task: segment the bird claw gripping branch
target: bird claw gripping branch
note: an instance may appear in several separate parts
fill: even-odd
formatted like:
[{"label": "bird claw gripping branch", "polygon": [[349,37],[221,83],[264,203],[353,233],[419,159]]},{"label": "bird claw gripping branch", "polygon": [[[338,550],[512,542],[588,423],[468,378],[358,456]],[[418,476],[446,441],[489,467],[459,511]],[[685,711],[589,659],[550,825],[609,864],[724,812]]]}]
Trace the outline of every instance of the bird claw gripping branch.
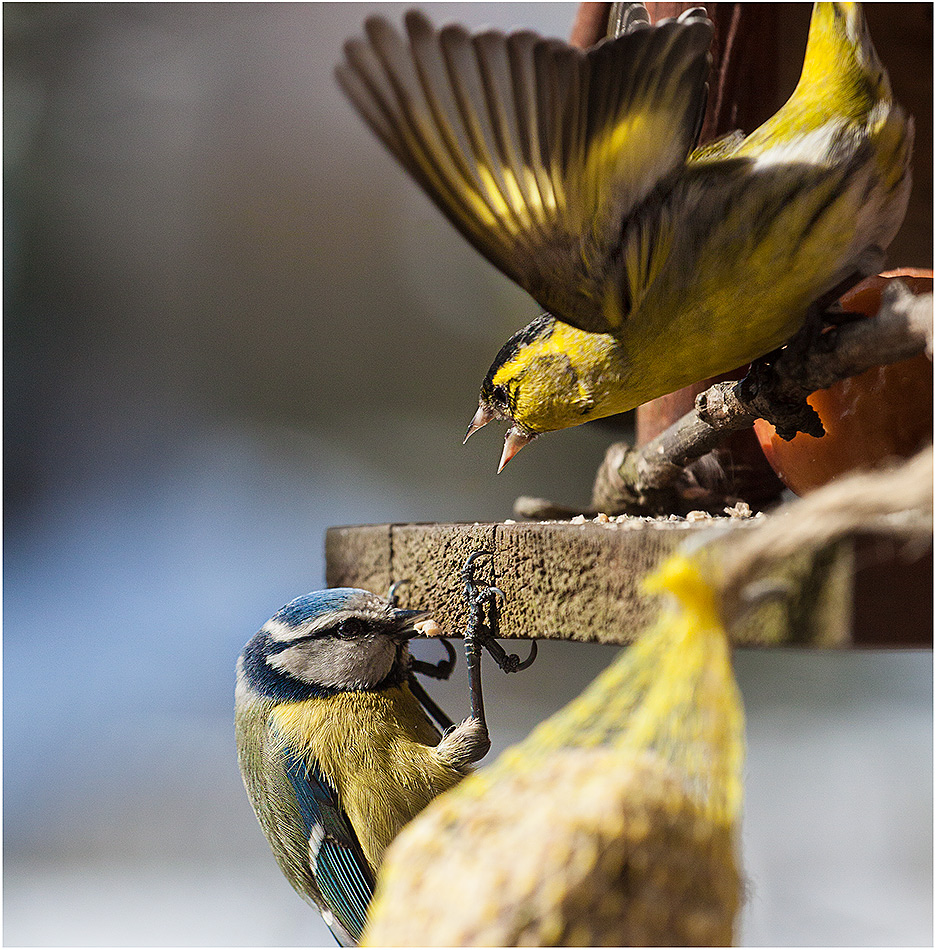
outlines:
[{"label": "bird claw gripping branch", "polygon": [[498,626],[498,605],[506,599],[503,591],[492,585],[480,587],[475,583],[474,568],[479,557],[486,556],[494,557],[492,552],[480,550],[469,555],[461,571],[461,580],[470,611],[468,623],[464,635],[471,699],[472,715],[485,722],[481,689],[480,666],[482,647],[487,650],[500,668],[508,674],[528,668],[536,658],[537,646],[535,640],[531,644],[531,650],[528,659],[521,661],[518,655],[507,653],[496,641]]}]

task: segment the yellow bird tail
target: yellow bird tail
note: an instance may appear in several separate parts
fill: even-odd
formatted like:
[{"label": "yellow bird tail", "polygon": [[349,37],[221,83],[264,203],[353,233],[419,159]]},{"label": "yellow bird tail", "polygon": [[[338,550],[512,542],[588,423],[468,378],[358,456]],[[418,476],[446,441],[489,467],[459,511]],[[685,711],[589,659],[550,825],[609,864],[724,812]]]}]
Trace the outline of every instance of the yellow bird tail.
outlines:
[{"label": "yellow bird tail", "polygon": [[771,160],[841,163],[848,152],[854,152],[863,141],[871,143],[865,168],[873,173],[859,213],[865,220],[852,251],[857,254],[870,244],[886,249],[903,220],[910,187],[910,159],[913,141],[913,121],[892,99],[889,77],[878,56],[860,3],[814,3],[801,77],[791,97],[778,112],[743,141],[735,154],[764,162]]},{"label": "yellow bird tail", "polygon": [[805,101],[829,101],[832,97],[844,107],[850,106],[848,117],[860,121],[877,102],[891,102],[891,91],[889,79],[873,45],[861,3],[824,2],[814,3],[802,73],[793,98]]}]

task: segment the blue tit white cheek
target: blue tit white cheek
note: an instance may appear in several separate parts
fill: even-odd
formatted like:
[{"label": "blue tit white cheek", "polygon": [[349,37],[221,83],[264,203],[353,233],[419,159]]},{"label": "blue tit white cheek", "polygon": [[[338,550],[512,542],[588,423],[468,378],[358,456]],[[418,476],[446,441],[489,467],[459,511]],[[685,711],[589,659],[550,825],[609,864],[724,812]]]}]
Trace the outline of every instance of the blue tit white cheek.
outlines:
[{"label": "blue tit white cheek", "polygon": [[360,637],[348,640],[331,637],[306,641],[269,656],[266,662],[273,668],[307,684],[344,689],[362,688],[379,683],[390,673],[398,654],[397,643],[386,635]]}]

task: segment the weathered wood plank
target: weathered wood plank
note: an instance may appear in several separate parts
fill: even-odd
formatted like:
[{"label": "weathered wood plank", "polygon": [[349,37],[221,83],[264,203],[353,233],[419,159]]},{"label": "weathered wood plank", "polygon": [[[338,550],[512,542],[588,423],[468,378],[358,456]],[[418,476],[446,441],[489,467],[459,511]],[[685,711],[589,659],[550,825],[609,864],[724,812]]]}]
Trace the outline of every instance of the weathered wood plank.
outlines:
[{"label": "weathered wood plank", "polygon": [[394,579],[392,575],[391,540],[392,525],[362,525],[329,528],[326,534],[326,582],[328,587],[356,587],[385,595]]},{"label": "weathered wood plank", "polygon": [[[639,584],[645,573],[681,543],[712,529],[713,521],[631,521],[623,523],[511,523],[362,525],[329,528],[326,539],[326,578],[329,586],[358,586],[384,595],[392,581],[407,580],[397,593],[400,606],[430,610],[443,628],[457,636],[467,620],[459,574],[467,556],[475,550],[493,551],[494,559],[480,561],[478,577],[501,588],[507,597],[499,633],[505,638],[538,638],[626,644],[652,620],[658,604],[642,594]],[[799,603],[766,605],[737,626],[732,635],[737,644],[804,646],[886,645],[927,646],[932,645],[932,548],[909,559],[893,547],[882,553],[880,537],[874,541],[875,554],[870,554],[867,539],[843,540],[830,558],[790,561],[791,576],[809,578]],[[731,533],[752,530],[756,521],[717,519],[730,545]]]},{"label": "weathered wood plank", "polygon": [[[493,524],[412,524],[392,526],[392,571],[395,578],[409,581],[399,591],[399,603],[407,608],[432,610],[434,619],[447,631],[458,631],[465,623],[466,609],[460,581],[460,571],[466,559],[475,550],[497,551]],[[488,581],[490,575],[482,569],[478,576]]]},{"label": "weathered wood plank", "polygon": [[626,524],[516,523],[370,525],[330,528],[326,540],[326,578],[329,586],[358,586],[384,594],[392,581],[408,580],[397,592],[400,606],[432,610],[434,618],[447,630],[457,633],[465,623],[466,611],[459,575],[468,554],[478,550],[493,551],[494,559],[479,562],[478,577],[503,589],[507,599],[499,632],[506,638],[570,639],[606,643],[626,643],[654,615],[655,603],[641,594],[638,583],[648,570],[689,536],[711,526],[711,522],[630,522]]},{"label": "weathered wood plank", "polygon": [[503,612],[502,627],[512,635],[572,639],[597,642],[628,642],[651,618],[656,606],[639,589],[640,580],[652,566],[684,540],[692,527],[648,527],[630,531],[617,524],[546,524],[501,524],[496,527],[497,546],[496,581],[507,597],[507,606]]}]

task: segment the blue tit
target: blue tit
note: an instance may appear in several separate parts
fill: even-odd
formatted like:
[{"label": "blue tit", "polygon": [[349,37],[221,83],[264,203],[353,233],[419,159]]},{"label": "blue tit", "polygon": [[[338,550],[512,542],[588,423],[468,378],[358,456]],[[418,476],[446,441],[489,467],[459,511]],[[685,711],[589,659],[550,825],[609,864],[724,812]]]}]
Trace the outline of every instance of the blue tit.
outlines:
[{"label": "blue tit", "polygon": [[[441,736],[417,696],[426,696],[415,682],[408,641],[419,632],[427,613],[395,608],[391,602],[361,589],[335,588],[305,594],[280,609],[247,644],[238,660],[235,702],[235,728],[240,768],[250,801],[284,875],[302,896],[316,905],[338,942],[347,947],[360,938],[382,853],[398,831],[436,796],[454,786],[491,747],[483,718],[470,717]],[[437,708],[429,701],[425,707],[437,715]]]}]

